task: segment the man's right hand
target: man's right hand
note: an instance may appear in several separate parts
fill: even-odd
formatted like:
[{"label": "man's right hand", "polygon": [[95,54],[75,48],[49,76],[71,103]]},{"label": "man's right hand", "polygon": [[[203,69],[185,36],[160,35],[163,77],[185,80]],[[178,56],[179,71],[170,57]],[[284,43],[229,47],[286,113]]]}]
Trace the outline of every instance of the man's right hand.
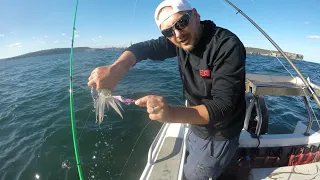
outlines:
[{"label": "man's right hand", "polygon": [[121,77],[136,63],[136,59],[135,55],[131,52],[129,51],[125,51],[112,65],[108,66],[100,66],[93,70],[89,78],[88,86],[91,87],[95,88],[96,90],[103,89],[108,89],[112,91],[114,90]]},{"label": "man's right hand", "polygon": [[105,89],[114,90],[120,78],[119,74],[117,73],[116,68],[115,66],[100,66],[93,70],[89,78],[88,86],[93,87],[97,90],[100,89]]}]

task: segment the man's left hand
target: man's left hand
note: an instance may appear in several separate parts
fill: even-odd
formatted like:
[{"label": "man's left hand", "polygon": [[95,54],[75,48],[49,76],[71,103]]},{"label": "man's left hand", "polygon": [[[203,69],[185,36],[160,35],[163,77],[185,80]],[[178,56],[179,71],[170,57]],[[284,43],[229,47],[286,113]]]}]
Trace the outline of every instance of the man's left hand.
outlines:
[{"label": "man's left hand", "polygon": [[168,122],[172,121],[172,116],[171,107],[167,104],[162,96],[150,95],[149,95],[136,100],[135,104],[141,107],[146,107],[149,114],[149,118],[152,120],[156,120],[160,122]]}]

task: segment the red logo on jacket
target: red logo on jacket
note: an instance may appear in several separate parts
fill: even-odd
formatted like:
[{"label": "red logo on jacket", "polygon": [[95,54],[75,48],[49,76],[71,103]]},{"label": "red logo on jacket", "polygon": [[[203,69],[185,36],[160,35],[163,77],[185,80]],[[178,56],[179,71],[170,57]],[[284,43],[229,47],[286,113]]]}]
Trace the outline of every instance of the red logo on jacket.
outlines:
[{"label": "red logo on jacket", "polygon": [[200,76],[205,77],[210,77],[210,70],[199,70]]}]

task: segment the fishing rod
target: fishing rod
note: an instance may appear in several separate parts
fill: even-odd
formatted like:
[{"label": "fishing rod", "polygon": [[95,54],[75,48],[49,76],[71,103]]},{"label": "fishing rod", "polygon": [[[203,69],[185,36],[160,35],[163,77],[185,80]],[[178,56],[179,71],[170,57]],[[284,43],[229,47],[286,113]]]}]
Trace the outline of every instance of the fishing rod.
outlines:
[{"label": "fishing rod", "polygon": [[308,88],[309,92],[312,96],[319,107],[320,109],[320,102],[313,89],[309,83],[303,76],[298,69],[293,63],[287,56],[281,48],[265,33],[253,20],[248,17],[245,13],[232,3],[228,0],[224,0],[230,5],[237,10],[237,12],[236,14],[240,13],[241,14],[248,20],[264,35],[274,46],[283,56],[293,68],[297,73],[300,78],[301,78],[303,82]]},{"label": "fishing rod", "polygon": [[76,160],[77,167],[80,180],[84,180],[84,178],[80,160],[80,156],[79,154],[77,138],[76,134],[75,122],[75,118],[73,102],[73,86],[72,79],[73,81],[72,72],[72,65],[73,55],[74,37],[74,33],[76,29],[75,27],[76,19],[78,4],[78,0],[76,0],[76,6],[74,16],[73,26],[72,33],[72,38],[71,45],[69,62],[70,72],[70,79],[69,77],[70,85],[69,95],[70,93],[70,113],[71,119],[70,117],[71,122],[72,134],[73,138],[73,142]]}]

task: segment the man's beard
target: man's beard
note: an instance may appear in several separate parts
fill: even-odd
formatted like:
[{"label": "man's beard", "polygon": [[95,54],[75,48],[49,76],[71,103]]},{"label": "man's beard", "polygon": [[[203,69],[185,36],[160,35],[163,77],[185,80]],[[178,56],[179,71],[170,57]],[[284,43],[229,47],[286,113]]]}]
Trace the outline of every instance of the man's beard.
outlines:
[{"label": "man's beard", "polygon": [[200,24],[197,32],[190,33],[188,39],[189,37],[189,41],[187,45],[184,45],[180,44],[181,47],[186,51],[191,52],[196,47],[200,40],[202,33],[203,28],[202,27]]}]

